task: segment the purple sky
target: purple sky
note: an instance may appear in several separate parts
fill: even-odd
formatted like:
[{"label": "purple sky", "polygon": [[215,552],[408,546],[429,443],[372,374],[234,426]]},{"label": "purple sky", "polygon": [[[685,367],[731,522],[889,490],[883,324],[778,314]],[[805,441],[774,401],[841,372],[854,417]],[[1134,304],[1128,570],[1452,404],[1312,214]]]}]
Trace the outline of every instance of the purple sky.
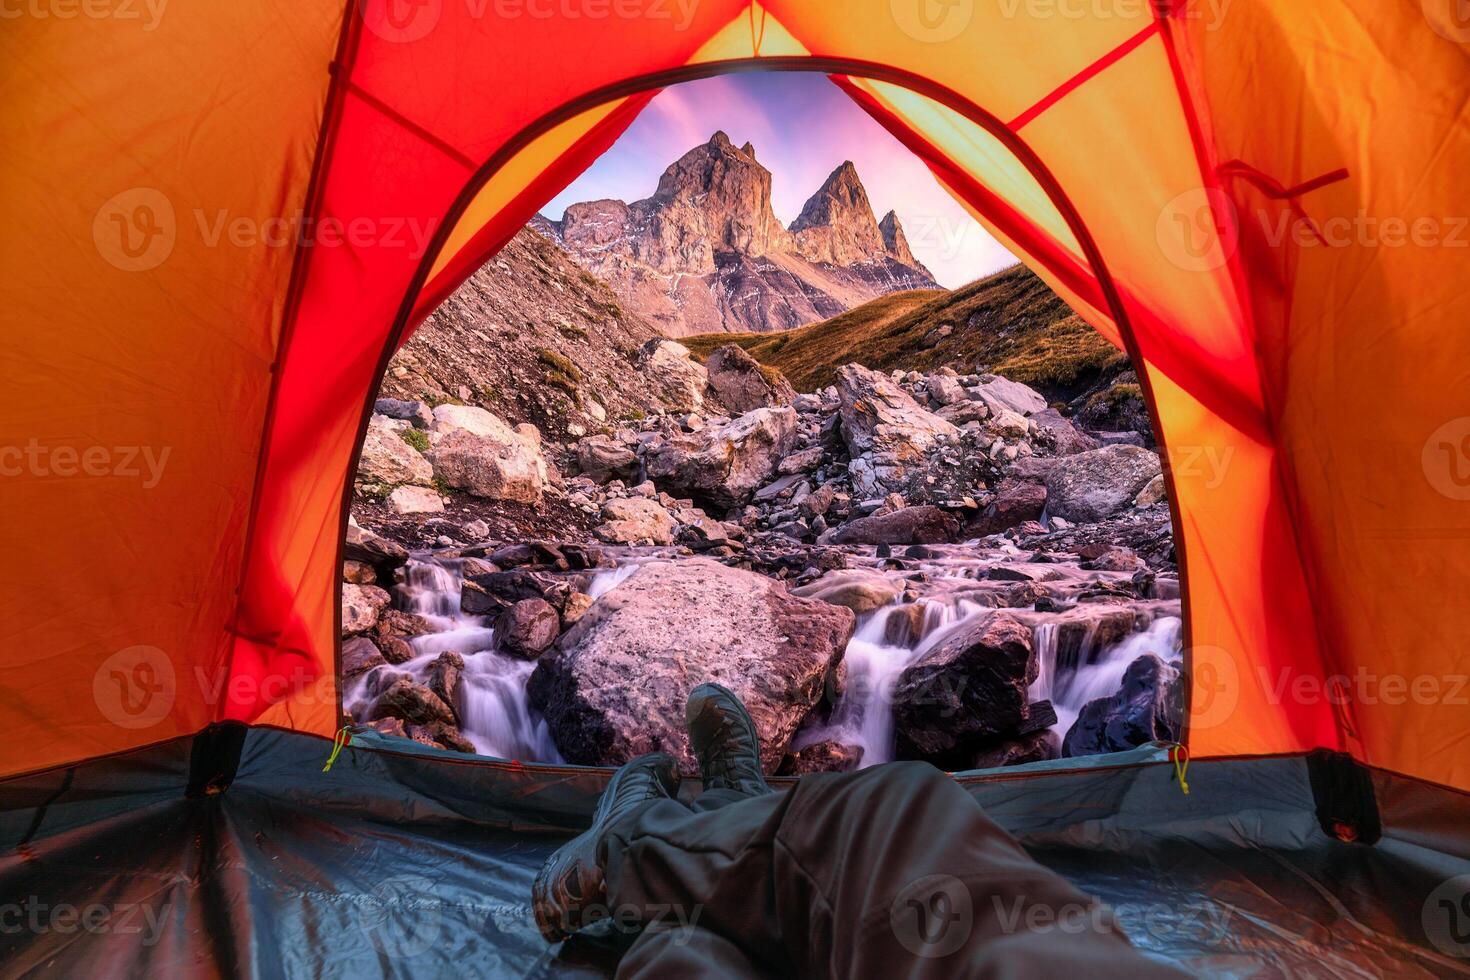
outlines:
[{"label": "purple sky", "polygon": [[810,73],[760,73],[724,76],[679,85],[661,92],[608,152],[542,210],[549,217],[560,218],[567,204],[608,197],[630,201],[650,196],[662,171],[682,154],[722,128],[737,146],[752,141],[759,161],[773,173],[773,207],[779,219],[788,224],[797,216],[804,201],[844,159],[852,159],[879,218],[889,209],[896,209],[914,252],[944,286],[954,288],[1016,262],[934,179],[926,167],[824,76]]}]

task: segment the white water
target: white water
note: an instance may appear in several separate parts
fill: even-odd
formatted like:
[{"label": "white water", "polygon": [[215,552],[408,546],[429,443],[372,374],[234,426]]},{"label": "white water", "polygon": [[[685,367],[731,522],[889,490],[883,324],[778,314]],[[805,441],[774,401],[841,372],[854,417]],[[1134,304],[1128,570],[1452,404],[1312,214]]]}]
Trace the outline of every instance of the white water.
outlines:
[{"label": "white water", "polygon": [[[1128,666],[1141,656],[1151,653],[1168,662],[1179,654],[1182,621],[1174,617],[1161,617],[1153,622],[1145,631],[1133,634],[1085,664],[1061,673],[1050,696],[1058,717],[1057,732],[1064,736],[1089,701],[1112,695],[1118,691]],[[1055,664],[1056,644],[1054,634],[1051,640],[1051,661]]]},{"label": "white water", "polygon": [[465,661],[456,709],[460,717],[460,732],[482,755],[542,762],[562,762],[543,719],[533,715],[526,700],[526,683],[535,664],[494,653],[494,631],[483,618],[462,613],[460,562],[451,559],[411,560],[406,567],[405,582],[393,588],[398,606],[427,620],[434,631],[408,640],[415,656],[403,664],[380,666],[355,679],[345,698],[347,710],[355,717],[368,710],[386,675],[406,673],[421,683],[427,682],[430,665],[445,651],[459,652]]},{"label": "white water", "polygon": [[[797,734],[792,751],[829,739],[863,748],[861,768],[893,760],[896,748],[891,696],[901,673],[953,633],[995,610],[963,599],[957,602],[919,600],[924,612],[919,637],[910,638],[911,646],[887,643],[889,619],[903,611],[903,605],[890,605],[863,616],[846,650],[847,682],[842,699],[826,725],[813,725]],[[1059,720],[1053,731],[1063,738],[1087,702],[1116,693],[1129,663],[1148,652],[1167,660],[1178,654],[1181,621],[1174,617],[1161,617],[1146,630],[1102,651],[1091,650],[1091,640],[1083,644],[1082,665],[1058,665],[1058,629],[1055,623],[1038,623],[1032,635],[1039,662],[1038,678],[1029,689],[1031,701],[1051,700]]]},{"label": "white water", "polygon": [[[427,619],[434,631],[409,641],[415,655],[406,663],[375,668],[352,682],[344,700],[354,717],[366,712],[388,676],[404,672],[425,683],[432,663],[443,651],[457,651],[466,661],[459,693],[460,730],[482,755],[542,762],[562,762],[543,719],[529,709],[525,687],[535,664],[494,653],[494,631],[484,618],[462,614],[460,561],[442,559],[409,561],[405,582],[394,589],[399,607]],[[916,636],[897,636],[889,643],[891,620],[909,612],[904,604],[889,605],[862,616],[846,649],[847,678],[843,696],[826,724],[810,725],[796,735],[793,751],[828,738],[863,748],[862,767],[892,761],[896,749],[891,695],[901,673],[953,633],[995,610],[967,599],[919,599],[922,611]],[[1039,659],[1039,673],[1029,692],[1032,701],[1051,700],[1058,717],[1057,734],[1064,737],[1088,701],[1115,693],[1129,664],[1147,652],[1169,660],[1179,653],[1180,619],[1162,616],[1146,629],[1109,648],[1097,651],[1088,637],[1078,654],[1078,663],[1058,664],[1058,626],[1042,622],[1034,628],[1033,643]],[[595,574],[587,589],[594,600],[613,590],[638,569],[633,561]],[[893,623],[896,633],[907,632],[907,624]]]}]

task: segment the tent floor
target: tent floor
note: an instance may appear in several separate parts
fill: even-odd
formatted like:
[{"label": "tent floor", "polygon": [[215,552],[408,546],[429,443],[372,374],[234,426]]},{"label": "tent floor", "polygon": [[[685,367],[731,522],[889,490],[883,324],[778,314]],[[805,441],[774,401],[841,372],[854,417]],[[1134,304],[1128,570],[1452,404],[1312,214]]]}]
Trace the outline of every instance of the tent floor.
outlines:
[{"label": "tent floor", "polygon": [[[223,795],[189,800],[179,790],[188,759],[187,741],[0,785],[0,976],[168,976],[214,974],[267,977],[468,976],[605,976],[616,960],[593,942],[548,949],[534,929],[527,898],[535,870],[564,837],[561,833],[487,823],[458,788],[487,779],[505,783],[503,768],[439,766],[411,751],[395,756],[354,749],[326,776],[318,772],[326,744],[317,739],[255,730],[235,784]],[[1078,769],[992,783],[976,791],[1044,862],[1112,906],[1136,946],[1202,975],[1233,977],[1377,977],[1470,975],[1470,961],[1439,954],[1425,938],[1426,899],[1435,883],[1470,871],[1470,862],[1388,838],[1371,848],[1301,832],[1302,823],[1267,799],[1247,801],[1226,821],[1205,816],[1217,773],[1220,790],[1238,793],[1240,779],[1260,779],[1278,790],[1295,779],[1280,759],[1192,771],[1200,812],[1192,829],[1177,822],[1183,798],[1158,766],[1146,761],[1136,769]],[[1152,800],[1154,830],[1131,825],[1132,800],[1154,781],[1181,800]],[[384,761],[430,775],[417,786],[386,792]],[[1075,811],[1105,804],[1113,816],[1078,820]],[[1276,828],[1273,841],[1250,840],[1253,826]],[[1066,798],[1072,813],[1058,819],[1055,800]],[[1094,793],[1103,777],[1113,789]],[[545,772],[519,770],[545,782]]]}]

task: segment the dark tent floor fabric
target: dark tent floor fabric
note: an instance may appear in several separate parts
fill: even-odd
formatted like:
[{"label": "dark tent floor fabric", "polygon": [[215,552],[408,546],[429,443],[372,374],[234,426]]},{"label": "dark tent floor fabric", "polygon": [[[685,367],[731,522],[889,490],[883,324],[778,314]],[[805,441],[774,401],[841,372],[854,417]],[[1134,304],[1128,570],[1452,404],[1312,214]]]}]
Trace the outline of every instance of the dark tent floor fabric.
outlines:
[{"label": "dark tent floor fabric", "polygon": [[[444,756],[374,736],[357,737],[328,774],[320,771],[330,746],[320,738],[253,728],[234,784],[223,795],[186,799],[191,744],[185,740],[0,783],[0,976],[491,977],[607,976],[615,961],[593,942],[548,949],[535,932],[527,901],[531,878],[545,857],[588,813],[606,772],[517,766]],[[1135,945],[1201,975],[1229,977],[1394,977],[1470,975],[1470,961],[1440,954],[1426,937],[1427,900],[1442,882],[1470,873],[1470,859],[1444,853],[1467,817],[1464,796],[1378,775],[1388,831],[1375,847],[1341,843],[1323,834],[1313,813],[1306,766],[1301,758],[1199,762],[1189,771],[1190,795],[1182,794],[1161,749],[1145,748],[1123,755],[959,777],[972,794],[1040,860],[1110,904]],[[1400,833],[1391,823],[1412,816],[1416,826]]]}]

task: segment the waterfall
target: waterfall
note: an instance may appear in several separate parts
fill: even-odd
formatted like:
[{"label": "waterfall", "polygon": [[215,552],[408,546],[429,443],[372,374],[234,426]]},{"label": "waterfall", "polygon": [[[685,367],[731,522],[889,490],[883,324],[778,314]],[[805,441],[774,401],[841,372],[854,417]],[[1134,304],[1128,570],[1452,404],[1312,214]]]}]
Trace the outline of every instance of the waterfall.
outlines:
[{"label": "waterfall", "polygon": [[[1114,646],[1084,661],[1071,670],[1055,671],[1056,647],[1053,624],[1050,655],[1052,688],[1050,696],[1058,717],[1057,733],[1063,737],[1075,722],[1083,707],[1092,700],[1113,695],[1118,691],[1128,666],[1144,654],[1152,653],[1166,661],[1174,659],[1180,653],[1182,622],[1178,617],[1159,617],[1143,632],[1133,634]],[[1042,677],[1048,676],[1048,664],[1044,661],[1042,665]],[[1045,629],[1049,624],[1043,624],[1037,630]]]},{"label": "waterfall", "polygon": [[397,607],[426,619],[433,631],[408,640],[414,655],[403,664],[379,666],[354,679],[344,694],[344,706],[354,718],[364,717],[388,678],[405,673],[420,683],[427,683],[431,666],[441,653],[452,651],[461,654],[465,664],[458,693],[461,734],[483,755],[542,762],[562,762],[543,720],[531,712],[526,695],[526,683],[535,664],[495,653],[494,631],[485,618],[461,612],[462,562],[454,559],[411,559],[405,568],[404,581],[393,589]]}]

